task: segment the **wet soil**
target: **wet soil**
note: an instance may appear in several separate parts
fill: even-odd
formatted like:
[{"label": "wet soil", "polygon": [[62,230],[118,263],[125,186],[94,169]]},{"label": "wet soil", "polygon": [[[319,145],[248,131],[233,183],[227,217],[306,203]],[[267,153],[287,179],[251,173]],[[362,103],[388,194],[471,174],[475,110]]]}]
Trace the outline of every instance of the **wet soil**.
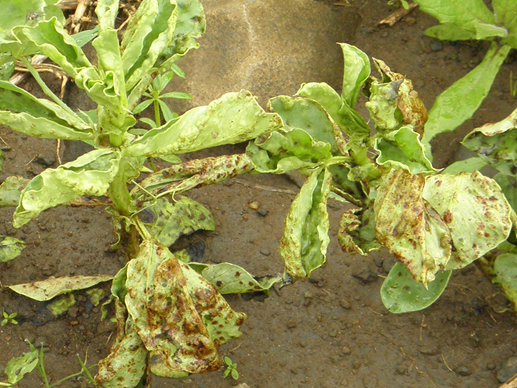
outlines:
[{"label": "wet soil", "polygon": [[[233,387],[241,383],[254,388],[281,387],[498,387],[504,378],[500,365],[517,355],[516,318],[498,289],[489,282],[474,265],[456,272],[443,296],[432,306],[424,311],[401,315],[390,314],[381,303],[379,289],[394,260],[385,250],[365,257],[343,254],[335,237],[343,205],[332,201],[329,205],[332,229],[327,264],[308,279],[274,292],[266,299],[228,296],[232,307],[247,314],[248,318],[242,329],[243,336],[224,346],[221,351],[238,364],[240,380],[222,379],[222,371],[176,380],[154,378],[152,387]],[[189,195],[212,210],[217,223],[216,232],[197,233],[180,241],[180,248],[202,242],[206,248],[202,260],[209,263],[227,261],[242,265],[256,275],[276,274],[284,270],[277,250],[283,227],[283,219],[299,187],[285,176],[243,176],[223,184],[192,191]],[[61,207],[44,212],[38,219],[18,230],[11,227],[12,209],[0,210],[0,233],[23,239],[28,244],[21,256],[12,262],[0,264],[0,282],[5,285],[41,280],[51,276],[113,274],[124,264],[123,254],[107,249],[116,240],[111,231],[110,218],[103,208],[73,208]],[[350,41],[371,56],[382,59],[394,70],[410,77],[428,108],[439,93],[481,61],[487,47],[482,43],[442,43],[423,37],[423,30],[436,22],[417,10],[391,28],[378,28],[377,22],[395,10],[384,1],[350,1],[334,6],[334,1],[319,1],[346,21],[349,16],[358,25]],[[8,360],[28,350],[25,339],[44,346],[46,370],[53,382],[78,371],[77,353],[91,366],[107,355],[115,327],[109,320],[100,321],[100,306],[94,306],[85,292],[76,293],[77,304],[56,320],[49,312],[45,303],[35,302],[4,289],[0,294],[1,310],[18,313],[19,325],[7,325],[0,328],[0,368],[4,367]],[[517,70],[512,56],[503,66],[490,94],[474,117],[456,133],[444,135],[435,142],[435,163],[439,168],[464,155],[457,147],[464,134],[479,125],[500,120],[514,109],[516,102],[509,92],[509,72]],[[0,128],[6,160],[0,179],[16,174],[31,178],[47,167],[56,166],[55,141],[35,140]],[[20,383],[20,387],[43,386],[37,374],[33,373]],[[62,387],[89,387],[86,380],[67,380]],[[77,150],[63,144],[65,160],[76,156]],[[236,146],[213,151],[219,153],[241,152],[242,147]],[[67,102],[81,106],[80,96],[71,93]],[[305,79],[309,81],[327,81],[339,89],[335,80]],[[250,209],[249,203],[258,201],[259,209]],[[319,66],[327,66],[322,52]]]}]

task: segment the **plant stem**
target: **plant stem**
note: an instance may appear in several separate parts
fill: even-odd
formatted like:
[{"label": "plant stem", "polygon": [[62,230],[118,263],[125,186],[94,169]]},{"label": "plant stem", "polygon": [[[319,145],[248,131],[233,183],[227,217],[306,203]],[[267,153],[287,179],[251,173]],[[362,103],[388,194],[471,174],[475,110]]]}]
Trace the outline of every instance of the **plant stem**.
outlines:
[{"label": "plant stem", "polygon": [[160,113],[159,104],[157,100],[155,100],[153,104],[154,106],[155,120],[157,127],[159,127],[161,126],[161,122]]}]

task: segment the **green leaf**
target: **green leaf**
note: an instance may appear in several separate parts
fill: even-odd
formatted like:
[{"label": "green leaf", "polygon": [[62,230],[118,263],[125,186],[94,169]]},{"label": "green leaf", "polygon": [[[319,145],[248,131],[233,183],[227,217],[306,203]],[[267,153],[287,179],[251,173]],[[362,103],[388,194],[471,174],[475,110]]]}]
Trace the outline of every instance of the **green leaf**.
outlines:
[{"label": "green leaf", "polygon": [[183,235],[188,235],[198,230],[208,230],[213,231],[215,228],[215,222],[209,210],[199,203],[187,197],[183,196],[171,203],[165,198],[158,199],[155,204],[146,208],[143,212],[139,213],[140,219],[144,222],[150,221],[148,228],[152,236],[160,243],[166,246],[172,245],[177,239]]},{"label": "green leaf", "polygon": [[344,73],[342,93],[342,99],[349,107],[353,109],[357,103],[357,99],[363,85],[370,75],[370,63],[367,55],[356,47],[355,46],[343,43],[339,43],[342,49],[344,60]]},{"label": "green leaf", "polygon": [[462,172],[470,172],[479,171],[486,167],[489,164],[483,158],[475,157],[455,162],[447,167],[442,172],[446,174],[458,174]]},{"label": "green leaf", "polygon": [[100,29],[101,33],[107,30],[113,30],[115,27],[115,21],[119,11],[119,0],[97,0],[97,6],[95,12],[97,16],[98,20],[98,25]]},{"label": "green leaf", "polygon": [[513,210],[517,212],[517,186],[516,177],[507,175],[503,173],[499,173],[493,178],[501,188],[502,192],[503,192],[505,197]]},{"label": "green leaf", "polygon": [[106,193],[111,182],[117,173],[120,159],[120,153],[105,149],[98,149],[83,155],[76,160],[62,165],[55,169],[47,169],[30,181],[22,192],[19,204],[14,214],[14,227],[20,227],[34,218],[44,210],[67,202],[83,195],[101,196]]},{"label": "green leaf", "polygon": [[57,139],[76,140],[85,140],[92,139],[92,128],[76,115],[70,113],[55,103],[45,99],[38,99],[26,91],[6,81],[0,81],[0,123],[9,127],[13,130],[37,137]]},{"label": "green leaf", "polygon": [[265,112],[257,103],[249,92],[243,91],[239,93],[229,93],[214,101],[207,106],[197,107],[186,112],[178,120],[156,129],[151,130],[140,139],[136,140],[125,150],[127,155],[140,156],[158,156],[172,154],[180,154],[222,145],[239,143],[282,128],[281,118],[277,115]]},{"label": "green leaf", "polygon": [[[133,109],[133,113],[135,114],[139,114],[140,113],[150,106],[154,101],[155,100],[149,99],[147,100],[145,100],[139,104]],[[153,122],[154,124],[154,121]]]},{"label": "green leaf", "polygon": [[494,124],[487,124],[474,130],[463,139],[462,144],[472,151],[477,153],[483,160],[488,162],[491,166],[508,175],[515,175],[515,164],[517,161],[517,144],[516,140],[517,132],[517,108],[506,118]]},{"label": "green leaf", "polygon": [[141,3],[137,10],[131,18],[124,35],[121,45],[122,60],[123,66],[122,68],[126,79],[126,87],[128,91],[132,90],[138,83],[142,79],[149,74],[154,67],[155,63],[162,52],[173,43],[173,36],[176,24],[178,14],[176,1],[164,0],[148,0]]},{"label": "green leaf", "polygon": [[456,25],[451,23],[445,23],[439,25],[428,28],[424,31],[424,35],[434,38],[442,40],[456,41],[461,40],[476,40],[476,32],[464,30]]},{"label": "green leaf", "polygon": [[269,105],[273,111],[280,115],[286,128],[291,129],[302,129],[309,134],[312,139],[330,144],[332,154],[338,153],[338,148],[335,137],[333,124],[329,116],[320,104],[313,100],[305,98],[293,98],[286,96],[279,96],[269,100]]},{"label": "green leaf", "polygon": [[23,355],[19,357],[13,358],[8,362],[5,368],[4,373],[7,377],[9,383],[14,385],[23,379],[24,375],[28,373],[32,372],[37,365],[39,360],[38,355],[38,351],[34,349],[29,352],[24,353]]},{"label": "green leaf", "polygon": [[381,298],[384,305],[391,313],[404,313],[422,310],[435,302],[443,292],[449,281],[452,271],[444,271],[436,274],[436,278],[425,287],[421,283],[414,280],[412,275],[406,267],[401,263],[396,263],[390,271],[381,288]]},{"label": "green leaf", "polygon": [[390,168],[400,169],[404,169],[408,171],[412,174],[429,173],[435,173],[437,170],[433,168],[431,161],[425,156],[425,150],[424,146],[420,141],[419,135],[413,131],[413,126],[405,126],[397,130],[385,134],[375,139],[374,148],[379,152],[379,156],[376,161],[380,165]]},{"label": "green leaf", "polygon": [[21,252],[25,247],[25,243],[22,241],[12,237],[4,236],[0,236],[0,262],[7,262],[12,260],[19,256]]},{"label": "green leaf", "polygon": [[491,250],[496,248],[499,244],[508,238],[512,225],[510,218],[511,208],[496,182],[476,171],[472,173],[462,173],[458,175],[441,174],[426,177],[426,183],[422,195],[445,222],[450,231],[454,248],[450,261],[446,264],[445,270],[462,268]]},{"label": "green leaf", "polygon": [[331,175],[328,169],[316,169],[309,177],[294,200],[286,217],[284,234],[280,242],[280,254],[285,264],[285,272],[295,279],[310,276],[312,271],[325,263],[326,253],[329,242],[329,221],[327,209],[327,202],[332,181]]},{"label": "green leaf", "polygon": [[503,44],[507,44],[513,47],[513,48],[517,48],[517,3],[511,0],[493,0],[492,5],[494,12],[497,25],[501,25],[506,27],[509,32],[509,36],[505,39],[501,40]]},{"label": "green leaf", "polygon": [[47,301],[59,295],[82,289],[91,287],[99,283],[111,280],[114,277],[106,275],[100,275],[96,276],[74,276],[55,278],[30,283],[7,286],[12,290],[17,293],[38,301]]},{"label": "green leaf", "polygon": [[190,94],[182,92],[171,92],[167,93],[160,95],[160,98],[166,98],[185,99],[190,99],[194,98]]},{"label": "green leaf", "polygon": [[219,263],[221,264],[210,265],[206,266],[201,272],[202,276],[215,286],[219,293],[224,294],[245,293],[267,291],[276,283],[283,279],[279,276],[268,276],[260,278],[255,277],[241,267],[230,263]]},{"label": "green leaf", "polygon": [[480,40],[495,37],[504,38],[508,37],[508,31],[506,28],[502,27],[492,24],[487,24],[481,23],[476,25],[475,24],[476,34],[476,39]]},{"label": "green leaf", "polygon": [[415,0],[419,5],[421,10],[438,19],[441,23],[454,24],[460,28],[469,31],[475,31],[476,27],[482,24],[494,24],[495,20],[494,16],[482,0]]},{"label": "green leaf", "polygon": [[246,151],[256,170],[262,173],[272,173],[281,174],[292,170],[315,167],[327,161],[332,158],[331,149],[331,145],[325,142],[315,140],[305,131],[301,129],[295,128],[290,131],[284,133],[278,132],[274,132],[267,136],[257,138],[254,143],[249,144]]},{"label": "green leaf", "polygon": [[429,117],[425,127],[424,135],[422,141],[424,144],[428,144],[432,138],[441,133],[453,131],[465,121],[471,118],[488,93],[501,65],[510,50],[509,46],[498,47],[497,43],[494,42],[482,62],[465,76],[456,82],[438,96],[433,106],[429,112]]},{"label": "green leaf", "polygon": [[[394,170],[387,174],[378,191],[374,206],[375,216],[375,228],[378,241],[389,249],[389,251],[403,262],[416,280],[426,285],[435,279],[435,274],[448,263],[452,250],[450,233],[446,222],[437,214],[435,210],[422,196],[426,179],[421,175],[413,175],[403,170]],[[434,194],[444,196],[443,192]]]},{"label": "green leaf", "polygon": [[99,28],[97,25],[95,28],[78,32],[78,33],[72,35],[72,37],[76,42],[79,47],[82,47],[91,41],[96,37],[97,37],[99,32]]},{"label": "green leaf", "polygon": [[498,256],[494,263],[494,272],[496,276],[492,281],[500,286],[506,296],[511,302],[514,307],[514,310],[517,311],[517,255],[515,254],[506,253]]},{"label": "green leaf", "polygon": [[47,305],[47,309],[56,317],[57,317],[66,312],[69,308],[73,306],[76,302],[75,298],[73,294],[69,293],[70,294],[65,294],[57,298]]},{"label": "green leaf", "polygon": [[119,388],[136,387],[142,378],[146,369],[146,361],[148,352],[138,334],[133,319],[128,317],[126,323],[118,326],[121,330],[117,335],[121,337],[111,348],[108,356],[100,361],[98,365],[98,372],[95,378],[96,383],[105,388]]},{"label": "green leaf", "polygon": [[188,265],[180,263],[166,247],[147,239],[141,244],[138,256],[128,263],[126,286],[128,290],[125,299],[126,305],[146,349],[158,356],[165,365],[172,371],[194,373],[220,369],[221,361],[216,348],[229,339],[240,336],[239,327],[245,318],[244,314],[235,313],[211,284]]}]

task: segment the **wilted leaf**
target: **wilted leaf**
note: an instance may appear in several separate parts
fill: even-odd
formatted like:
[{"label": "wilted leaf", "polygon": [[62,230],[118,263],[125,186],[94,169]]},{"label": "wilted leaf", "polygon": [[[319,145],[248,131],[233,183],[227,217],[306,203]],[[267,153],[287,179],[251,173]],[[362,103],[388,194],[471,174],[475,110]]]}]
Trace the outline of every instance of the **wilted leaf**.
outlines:
[{"label": "wilted leaf", "polygon": [[120,157],[120,153],[106,149],[98,149],[83,155],[74,161],[61,165],[55,169],[47,169],[30,181],[22,192],[19,204],[13,216],[15,227],[21,227],[47,209],[64,203],[83,195],[101,196],[107,192],[109,185],[118,171]]},{"label": "wilted leaf", "polygon": [[7,262],[12,260],[19,256],[21,252],[25,247],[25,243],[22,241],[12,237],[4,236],[0,236],[0,262]]},{"label": "wilted leaf", "polygon": [[[375,227],[378,241],[385,246],[406,265],[416,280],[425,285],[433,281],[437,272],[445,267],[451,255],[452,246],[448,226],[423,197],[425,178],[421,175],[413,175],[403,170],[395,170],[388,174],[378,191],[374,207],[376,220]],[[435,195],[443,195],[443,191]]]},{"label": "wilted leaf", "polygon": [[105,388],[121,388],[136,387],[144,374],[146,367],[146,361],[148,352],[138,334],[133,321],[131,317],[128,317],[120,340],[111,347],[109,355],[98,363],[98,372],[95,378],[96,383]]},{"label": "wilted leaf", "polygon": [[29,352],[24,353],[22,356],[13,358],[8,362],[5,368],[4,373],[7,377],[7,381],[11,384],[15,385],[16,384],[23,379],[24,375],[31,372],[37,365],[39,360],[38,355],[38,351],[34,349]]},{"label": "wilted leaf", "polygon": [[88,288],[93,286],[99,283],[111,280],[114,277],[106,275],[100,275],[98,276],[75,276],[55,278],[30,283],[7,286],[12,290],[17,293],[38,301],[46,301],[51,299],[58,295],[68,293],[72,291]]},{"label": "wilted leaf", "polygon": [[285,264],[285,271],[294,278],[308,277],[313,270],[323,265],[326,259],[326,253],[329,241],[329,222],[327,210],[327,200],[329,195],[332,178],[330,172],[326,169],[318,169],[311,174],[294,200],[286,217],[284,233],[280,243],[280,254]]},{"label": "wilted leaf", "polygon": [[76,301],[74,295],[70,293],[71,294],[66,294],[59,297],[54,300],[48,305],[47,304],[47,309],[56,317],[57,317],[64,313],[71,307],[75,305]]},{"label": "wilted leaf", "polygon": [[25,178],[17,176],[9,176],[0,186],[0,207],[17,206],[19,202],[21,193],[25,187],[25,186],[31,181]]},{"label": "wilted leaf", "polygon": [[435,280],[427,284],[427,288],[415,279],[403,263],[396,263],[390,271],[381,288],[381,298],[384,305],[391,313],[403,313],[417,311],[424,309],[434,303],[439,297],[447,286],[452,271],[437,272]]},{"label": "wilted leaf", "polygon": [[516,139],[517,133],[517,108],[506,118],[494,124],[486,124],[481,127],[477,128],[467,135],[462,142],[463,145],[472,151],[477,153],[482,159],[488,162],[495,168],[508,175],[513,175],[517,172],[515,164],[517,163],[517,143]]},{"label": "wilted leaf", "polygon": [[173,154],[180,154],[222,145],[239,143],[282,128],[282,122],[278,115],[265,112],[258,104],[249,92],[243,91],[239,93],[229,93],[214,101],[207,106],[203,106],[191,109],[181,116],[178,120],[147,132],[143,137],[135,141],[125,150],[126,155],[143,156],[157,156]]},{"label": "wilted leaf", "polygon": [[358,254],[366,256],[369,251],[381,249],[381,245],[376,241],[375,226],[375,217],[373,213],[370,209],[352,209],[344,212],[341,218],[337,237],[343,251],[347,253]]},{"label": "wilted leaf", "polygon": [[245,318],[244,314],[235,313],[210,283],[186,264],[180,263],[167,248],[149,240],[143,240],[138,257],[128,263],[126,287],[128,291],[125,300],[129,313],[134,320],[140,337],[148,350],[158,357],[172,371],[194,373],[220,369],[221,362],[216,348],[231,338],[240,336],[239,327]]},{"label": "wilted leaf", "polygon": [[201,272],[202,276],[210,282],[221,294],[244,293],[267,291],[277,282],[282,280],[281,276],[269,276],[258,279],[241,267],[230,263],[219,263],[221,264],[210,265],[206,266]]},{"label": "wilted leaf", "polygon": [[482,62],[465,76],[456,82],[438,96],[433,106],[429,112],[429,117],[426,123],[422,142],[425,144],[429,143],[432,138],[441,133],[453,131],[465,121],[471,118],[488,93],[501,65],[510,50],[510,46],[505,46],[499,47],[497,43],[493,42],[490,49],[485,56]]},{"label": "wilted leaf", "polygon": [[200,229],[213,231],[215,228],[215,222],[209,210],[199,203],[185,196],[176,199],[173,204],[164,198],[158,199],[156,203],[149,207],[139,214],[141,220],[145,223],[151,224],[148,228],[152,236],[160,243],[166,246],[171,246],[181,235],[188,235]]},{"label": "wilted leaf", "polygon": [[456,175],[441,174],[427,177],[422,195],[445,222],[450,231],[454,248],[449,262],[446,266],[446,270],[462,268],[496,247],[508,237],[512,226],[510,215],[511,208],[496,182],[476,171],[472,173],[464,173]]}]

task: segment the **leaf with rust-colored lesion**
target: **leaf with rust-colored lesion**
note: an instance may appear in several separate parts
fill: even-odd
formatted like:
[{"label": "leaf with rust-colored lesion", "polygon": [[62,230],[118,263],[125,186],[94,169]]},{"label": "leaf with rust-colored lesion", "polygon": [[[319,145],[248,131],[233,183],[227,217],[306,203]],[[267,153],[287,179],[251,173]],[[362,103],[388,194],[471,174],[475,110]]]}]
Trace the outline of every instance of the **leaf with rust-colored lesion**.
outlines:
[{"label": "leaf with rust-colored lesion", "polygon": [[449,229],[446,224],[422,196],[426,179],[421,175],[413,175],[403,170],[394,170],[387,175],[377,194],[374,208],[376,220],[375,227],[378,241],[384,245],[408,267],[414,278],[425,285],[435,279],[436,272],[445,267],[451,255],[452,247]]},{"label": "leaf with rust-colored lesion", "polygon": [[374,213],[370,208],[364,209],[357,208],[359,209],[351,209],[344,212],[341,218],[337,237],[343,251],[347,253],[358,254],[365,256],[371,251],[379,250],[382,246],[376,241],[375,226],[375,217]]},{"label": "leaf with rust-colored lesion", "polygon": [[231,338],[240,337],[239,327],[245,319],[245,314],[234,312],[224,299],[210,283],[186,264],[180,263],[167,248],[147,238],[141,245],[139,255],[128,264],[126,286],[128,291],[125,300],[130,315],[147,350],[159,358],[171,373],[178,372],[199,373],[218,369],[222,366],[217,347]]}]

